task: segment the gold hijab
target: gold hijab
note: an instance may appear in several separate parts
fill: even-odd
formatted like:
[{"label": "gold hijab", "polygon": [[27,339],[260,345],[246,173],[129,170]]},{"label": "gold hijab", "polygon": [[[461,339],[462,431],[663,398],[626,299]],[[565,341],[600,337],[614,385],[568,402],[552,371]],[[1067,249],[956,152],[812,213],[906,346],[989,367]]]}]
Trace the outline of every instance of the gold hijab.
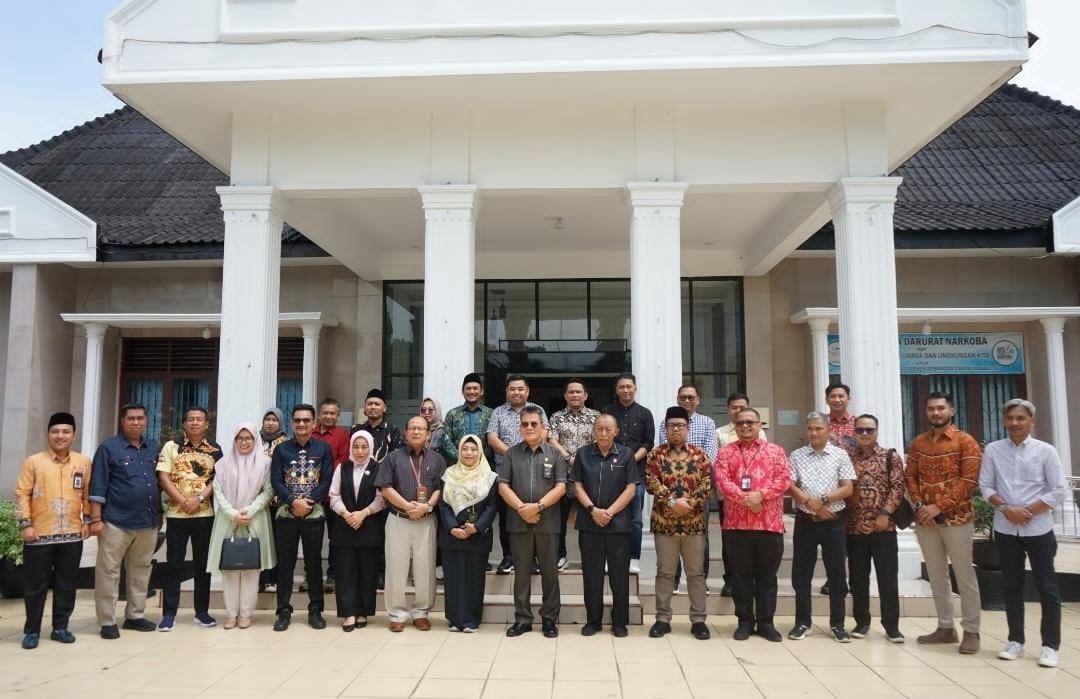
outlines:
[{"label": "gold hijab", "polygon": [[[458,448],[459,458],[458,462],[446,470],[443,476],[444,486],[442,492],[442,497],[457,515],[463,510],[479,503],[486,499],[497,477],[488,464],[479,436],[466,434],[459,442]],[[480,452],[477,461],[472,467],[460,462],[461,447],[470,440],[475,443]]]}]

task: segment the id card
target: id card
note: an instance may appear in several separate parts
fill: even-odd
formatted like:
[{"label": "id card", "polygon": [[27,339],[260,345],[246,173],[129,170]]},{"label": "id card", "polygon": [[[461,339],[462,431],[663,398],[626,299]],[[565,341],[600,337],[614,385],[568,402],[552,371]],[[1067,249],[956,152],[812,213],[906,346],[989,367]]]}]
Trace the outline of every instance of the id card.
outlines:
[{"label": "id card", "polygon": [[747,492],[752,489],[752,481],[751,476],[747,474],[742,476],[740,486],[742,491]]},{"label": "id card", "polygon": [[543,479],[548,480],[553,479],[554,473],[554,465],[549,461],[545,460],[543,464]]},{"label": "id card", "polygon": [[421,484],[417,486],[416,493],[416,501],[422,504],[427,504],[429,497],[428,486]]},{"label": "id card", "polygon": [[82,471],[78,471],[73,474],[73,488],[77,490],[82,490],[84,483],[84,475]]}]

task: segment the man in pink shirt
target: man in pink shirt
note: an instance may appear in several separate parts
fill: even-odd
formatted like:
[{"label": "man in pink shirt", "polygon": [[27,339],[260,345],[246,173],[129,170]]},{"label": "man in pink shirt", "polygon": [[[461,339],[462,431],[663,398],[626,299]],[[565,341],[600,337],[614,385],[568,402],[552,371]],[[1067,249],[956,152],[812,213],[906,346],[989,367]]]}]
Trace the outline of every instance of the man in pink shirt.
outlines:
[{"label": "man in pink shirt", "polygon": [[759,413],[751,407],[736,414],[735,424],[738,440],[720,449],[714,465],[714,478],[717,488],[723,492],[725,504],[723,529],[733,552],[734,572],[733,596],[738,625],[734,635],[735,640],[746,640],[754,632],[770,641],[779,643],[783,638],[774,625],[777,591],[777,574],[783,554],[783,499],[790,483],[790,469],[786,454],[780,446],[765,441],[760,435],[761,421]]}]

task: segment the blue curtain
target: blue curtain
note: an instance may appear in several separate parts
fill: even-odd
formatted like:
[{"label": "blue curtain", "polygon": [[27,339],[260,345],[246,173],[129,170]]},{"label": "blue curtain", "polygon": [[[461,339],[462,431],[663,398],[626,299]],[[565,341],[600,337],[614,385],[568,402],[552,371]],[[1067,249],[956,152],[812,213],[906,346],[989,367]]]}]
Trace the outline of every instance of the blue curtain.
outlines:
[{"label": "blue curtain", "polygon": [[210,410],[210,386],[208,381],[200,379],[174,379],[172,393],[172,414],[171,427],[175,430],[181,430],[184,411],[189,407],[199,406]]},{"label": "blue curtain", "polygon": [[1001,407],[1010,399],[1019,397],[1017,377],[1009,375],[988,375],[980,378],[980,387],[982,410],[983,442],[988,442],[1004,438],[1006,436],[1002,420]]},{"label": "blue curtain", "polygon": [[929,392],[941,392],[950,394],[954,401],[955,407],[955,422],[958,428],[965,431],[970,431],[968,425],[967,386],[967,375],[935,375],[928,377]]},{"label": "blue curtain", "polygon": [[[278,382],[276,396],[276,406],[280,408],[284,414],[285,418],[285,423],[283,427],[287,432],[289,431],[290,415],[292,408],[303,401],[302,390],[302,379],[279,379]],[[261,424],[261,415],[259,419]]]},{"label": "blue curtain", "polygon": [[163,412],[164,402],[164,380],[132,380],[130,384],[128,401],[145,405],[147,412],[147,429],[145,437],[147,443],[156,447],[160,441],[162,432],[164,416]]}]

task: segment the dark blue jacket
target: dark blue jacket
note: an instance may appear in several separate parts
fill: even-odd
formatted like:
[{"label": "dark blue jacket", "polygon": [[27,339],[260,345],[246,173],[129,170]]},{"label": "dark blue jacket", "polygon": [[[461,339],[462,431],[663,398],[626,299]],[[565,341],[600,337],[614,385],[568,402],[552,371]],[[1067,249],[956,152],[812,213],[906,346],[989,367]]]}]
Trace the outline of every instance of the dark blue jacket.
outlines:
[{"label": "dark blue jacket", "polygon": [[161,500],[156,470],[158,453],[143,440],[138,447],[132,445],[121,433],[105,440],[97,449],[93,457],[89,500],[102,504],[102,519],[116,526],[127,530],[154,528],[159,526]]},{"label": "dark blue jacket", "polygon": [[273,452],[270,477],[272,486],[278,497],[286,504],[291,505],[296,498],[301,497],[309,498],[316,503],[321,503],[328,495],[334,468],[332,449],[327,443],[313,438],[302,448],[294,438],[279,444]]}]

